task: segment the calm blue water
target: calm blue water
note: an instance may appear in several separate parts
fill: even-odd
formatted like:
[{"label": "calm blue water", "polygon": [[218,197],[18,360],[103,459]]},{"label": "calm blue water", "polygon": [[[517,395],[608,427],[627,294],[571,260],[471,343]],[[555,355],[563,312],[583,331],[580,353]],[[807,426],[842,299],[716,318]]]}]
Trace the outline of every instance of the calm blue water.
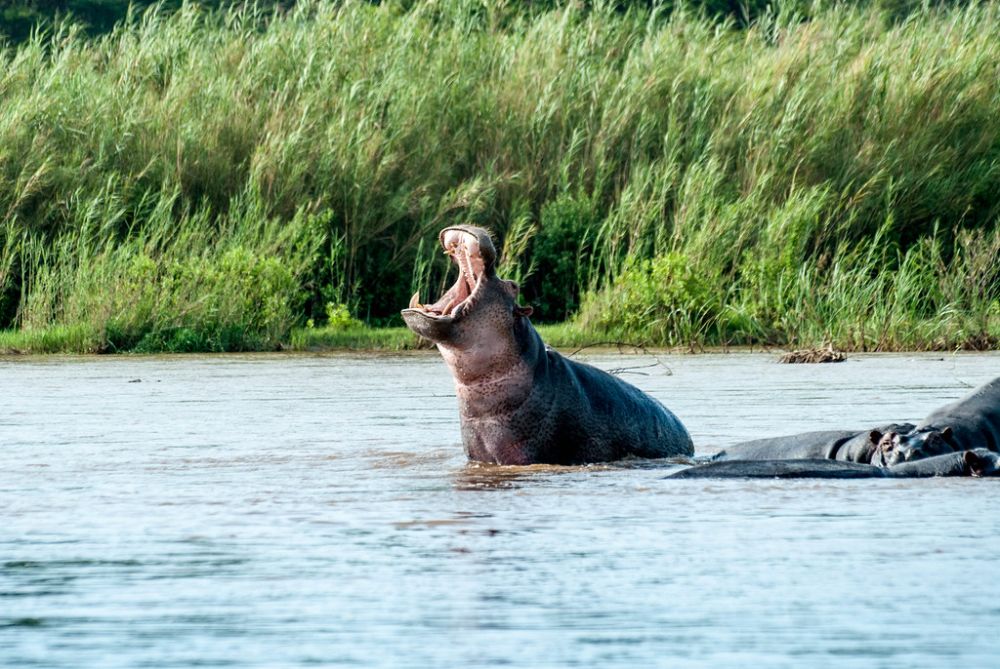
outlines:
[{"label": "calm blue water", "polygon": [[[303,356],[0,358],[0,665],[7,667],[603,667],[1000,667],[1000,481],[971,479],[830,481],[667,481],[665,467],[636,462],[612,467],[505,468],[469,466],[462,454],[451,378],[436,354],[399,357]],[[838,365],[776,365],[771,355],[660,356],[661,364],[625,372],[625,377],[665,402],[688,426],[700,451],[709,452],[735,440],[814,429],[849,427],[916,418],[1000,373],[1000,355],[860,356]],[[651,364],[649,357],[600,355],[589,360],[607,369]]]}]

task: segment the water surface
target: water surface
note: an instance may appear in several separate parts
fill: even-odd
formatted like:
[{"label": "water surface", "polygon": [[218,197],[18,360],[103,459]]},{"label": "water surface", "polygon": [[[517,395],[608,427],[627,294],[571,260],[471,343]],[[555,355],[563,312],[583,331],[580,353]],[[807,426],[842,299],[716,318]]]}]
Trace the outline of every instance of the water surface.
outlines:
[{"label": "water surface", "polygon": [[[1000,481],[963,479],[831,481],[669,481],[665,463],[632,462],[614,466],[501,468],[468,465],[462,451],[451,379],[437,354],[397,356],[52,357],[0,358],[0,665],[12,667],[290,667],[317,666],[436,667],[530,666],[535,667],[886,667],[1000,667]],[[893,420],[912,420],[1000,374],[1000,354],[857,356],[839,365],[776,365],[772,355],[630,356],[598,354],[587,360],[619,373],[666,403],[687,425],[700,452],[710,452],[736,440],[815,429],[861,427]]]}]

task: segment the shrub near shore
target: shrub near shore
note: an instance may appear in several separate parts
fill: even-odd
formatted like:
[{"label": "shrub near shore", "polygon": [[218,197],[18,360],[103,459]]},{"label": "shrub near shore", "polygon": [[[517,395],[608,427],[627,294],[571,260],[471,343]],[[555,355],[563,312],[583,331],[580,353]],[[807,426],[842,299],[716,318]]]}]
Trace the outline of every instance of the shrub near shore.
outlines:
[{"label": "shrub near shore", "polygon": [[742,29],[681,11],[667,16],[573,7],[519,14],[456,0],[412,6],[308,2],[268,21],[252,13],[211,13],[189,6],[172,15],[150,13],[102,38],[90,40],[69,29],[0,52],[0,327],[73,332],[66,347],[93,350],[237,350],[274,348],[309,318],[322,325],[327,304],[343,304],[368,323],[385,324],[417,288],[426,296],[446,286],[447,263],[432,242],[442,225],[461,222],[490,226],[504,239],[504,272],[519,279],[542,319],[561,319],[581,304],[576,326],[589,336],[674,345],[819,344],[865,349],[991,347],[1000,333],[1000,231],[1000,11],[995,3],[920,9],[902,20],[873,6],[831,6],[802,21],[790,14]]}]

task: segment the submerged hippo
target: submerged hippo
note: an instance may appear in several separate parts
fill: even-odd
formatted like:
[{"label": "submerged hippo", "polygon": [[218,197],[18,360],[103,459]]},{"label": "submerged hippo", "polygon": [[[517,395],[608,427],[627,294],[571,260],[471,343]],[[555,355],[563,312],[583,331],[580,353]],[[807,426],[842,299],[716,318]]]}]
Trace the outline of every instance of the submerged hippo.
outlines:
[{"label": "submerged hippo", "polygon": [[528,319],[532,309],[517,305],[518,284],[499,278],[495,272],[497,253],[488,232],[470,225],[444,228],[438,237],[445,253],[451,255],[459,270],[457,282],[435,303],[423,306],[415,294],[402,315],[409,329],[435,343],[454,377],[459,403],[463,442],[469,459],[500,464],[574,464],[616,460],[628,455],[651,458],[694,454],[691,438],[678,418],[657,401],[633,386],[599,369],[567,359],[545,346]]},{"label": "submerged hippo", "polygon": [[962,476],[989,477],[1000,477],[1000,455],[986,449],[973,449],[885,467],[852,462],[823,459],[776,460],[721,460],[694,466],[670,475],[665,478],[821,478],[844,479],[871,478],[917,478]]},{"label": "submerged hippo", "polygon": [[886,434],[880,442],[873,457],[873,463],[887,466],[951,452],[984,448],[994,452],[1000,452],[1000,376],[974,390],[963,398],[939,408],[932,412],[911,431]]},{"label": "submerged hippo", "polygon": [[907,423],[893,423],[868,430],[824,431],[809,432],[792,435],[741,442],[728,447],[715,456],[714,460],[745,460],[812,459],[824,459],[869,464],[880,443],[886,434],[896,434],[912,430],[914,425]]}]

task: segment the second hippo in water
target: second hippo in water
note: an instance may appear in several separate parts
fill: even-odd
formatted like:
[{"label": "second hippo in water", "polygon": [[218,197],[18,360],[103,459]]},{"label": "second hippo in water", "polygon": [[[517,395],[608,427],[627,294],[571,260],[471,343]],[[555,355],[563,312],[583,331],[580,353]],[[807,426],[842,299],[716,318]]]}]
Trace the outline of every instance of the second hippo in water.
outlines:
[{"label": "second hippo in water", "polygon": [[911,430],[887,431],[881,440],[872,458],[872,464],[888,466],[952,452],[984,448],[994,452],[1000,452],[1000,376],[974,390],[963,398],[935,410]]},{"label": "second hippo in water", "polygon": [[454,260],[460,273],[456,284],[434,304],[423,305],[416,294],[402,314],[408,328],[436,344],[453,376],[458,396],[464,449],[471,460],[501,464],[575,464],[616,460],[629,455],[654,458],[694,454],[691,438],[679,419],[658,401],[620,379],[598,369],[567,359],[545,346],[528,319],[531,309],[517,305],[518,286],[496,275],[497,253],[488,233],[479,227],[457,226],[444,229],[439,236],[442,247]]},{"label": "second hippo in water", "polygon": [[885,467],[825,459],[771,460],[725,460],[710,462],[679,471],[665,478],[695,479],[700,478],[813,478],[836,479],[881,478],[917,478],[970,476],[975,477],[1000,477],[1000,455],[986,449],[976,449],[946,454]]},{"label": "second hippo in water", "polygon": [[824,459],[869,464],[880,443],[886,434],[896,434],[908,432],[915,426],[908,423],[893,423],[867,430],[819,431],[741,442],[728,447],[715,456],[713,460],[770,460],[793,459]]}]

